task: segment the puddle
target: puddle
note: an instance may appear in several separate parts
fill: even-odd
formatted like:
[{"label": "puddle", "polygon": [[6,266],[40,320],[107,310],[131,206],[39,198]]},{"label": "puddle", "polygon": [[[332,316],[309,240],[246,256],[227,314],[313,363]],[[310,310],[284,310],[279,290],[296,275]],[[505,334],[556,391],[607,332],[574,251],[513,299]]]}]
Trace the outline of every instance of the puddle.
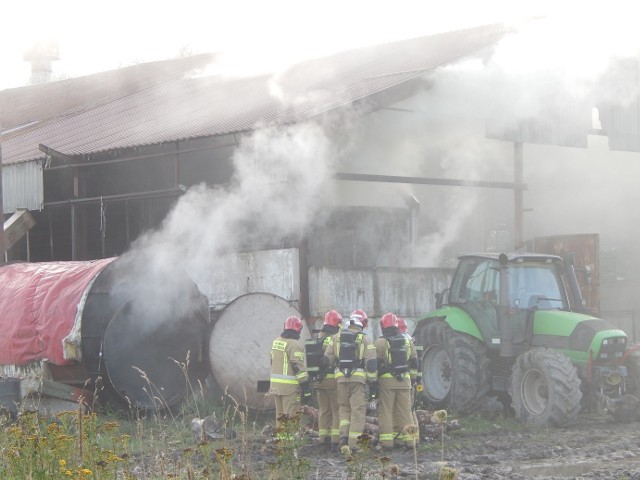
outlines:
[{"label": "puddle", "polygon": [[551,476],[560,478],[564,477],[571,478],[588,472],[598,467],[597,463],[577,462],[579,463],[559,464],[554,464],[532,465],[517,467],[512,470],[516,473],[519,473],[523,475],[532,477],[537,476]]}]

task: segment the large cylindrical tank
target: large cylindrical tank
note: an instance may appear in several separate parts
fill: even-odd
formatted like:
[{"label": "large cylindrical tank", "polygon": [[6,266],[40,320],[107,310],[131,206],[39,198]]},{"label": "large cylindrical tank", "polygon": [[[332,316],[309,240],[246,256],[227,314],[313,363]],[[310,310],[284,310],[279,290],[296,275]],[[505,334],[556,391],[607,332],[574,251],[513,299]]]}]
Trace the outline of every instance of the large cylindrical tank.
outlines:
[{"label": "large cylindrical tank", "polygon": [[0,267],[0,315],[18,326],[0,341],[0,365],[31,365],[43,362],[68,368],[78,367],[90,380],[98,381],[99,397],[119,406],[145,409],[170,408],[179,404],[188,392],[189,384],[205,378],[208,371],[205,342],[208,329],[208,302],[190,278],[178,269],[171,272],[170,278],[157,278],[133,261],[110,258],[88,262],[17,263]]},{"label": "large cylindrical tank", "polygon": [[[301,316],[298,309],[282,297],[269,293],[250,293],[238,297],[226,306],[216,320],[209,339],[209,357],[212,373],[219,387],[239,403],[257,409],[275,409],[274,398],[258,390],[258,382],[268,382],[270,375],[270,353],[273,340],[282,333],[285,320],[292,315]],[[303,343],[311,335],[305,325],[300,338]]]}]

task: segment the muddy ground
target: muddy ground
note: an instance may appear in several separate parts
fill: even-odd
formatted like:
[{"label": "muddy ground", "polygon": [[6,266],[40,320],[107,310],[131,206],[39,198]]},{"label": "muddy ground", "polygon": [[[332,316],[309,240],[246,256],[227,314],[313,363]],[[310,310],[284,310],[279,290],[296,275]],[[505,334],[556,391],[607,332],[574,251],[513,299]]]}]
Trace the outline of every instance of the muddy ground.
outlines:
[{"label": "muddy ground", "polygon": [[[615,423],[607,413],[582,414],[575,424],[564,428],[528,429],[496,416],[495,423],[485,422],[480,430],[464,428],[465,421],[460,422],[461,428],[451,430],[443,436],[422,440],[414,458],[414,452],[397,449],[390,452],[382,452],[375,449],[349,460],[338,453],[324,453],[312,445],[301,448],[298,455],[309,460],[311,466],[308,478],[329,479],[366,478],[409,478],[432,479],[444,478],[443,466],[449,467],[459,480],[486,479],[593,479],[640,480],[640,422],[623,424]],[[273,451],[266,447],[261,462],[273,461]],[[389,457],[389,463],[383,468],[380,458]]]}]

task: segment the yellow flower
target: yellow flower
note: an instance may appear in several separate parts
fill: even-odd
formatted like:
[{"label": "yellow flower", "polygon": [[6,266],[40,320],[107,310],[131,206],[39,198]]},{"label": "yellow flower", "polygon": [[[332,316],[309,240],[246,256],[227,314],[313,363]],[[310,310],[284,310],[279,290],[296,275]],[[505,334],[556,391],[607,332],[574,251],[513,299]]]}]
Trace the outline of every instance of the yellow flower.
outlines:
[{"label": "yellow flower", "polygon": [[455,468],[444,466],[442,466],[440,470],[440,477],[444,480],[454,480],[458,479],[458,472]]},{"label": "yellow flower", "polygon": [[445,410],[439,410],[434,412],[434,416],[438,419],[438,421],[442,423],[446,421],[447,417],[447,411]]},{"label": "yellow flower", "polygon": [[62,468],[66,466],[66,460],[62,459],[60,459],[59,462],[59,466]]}]

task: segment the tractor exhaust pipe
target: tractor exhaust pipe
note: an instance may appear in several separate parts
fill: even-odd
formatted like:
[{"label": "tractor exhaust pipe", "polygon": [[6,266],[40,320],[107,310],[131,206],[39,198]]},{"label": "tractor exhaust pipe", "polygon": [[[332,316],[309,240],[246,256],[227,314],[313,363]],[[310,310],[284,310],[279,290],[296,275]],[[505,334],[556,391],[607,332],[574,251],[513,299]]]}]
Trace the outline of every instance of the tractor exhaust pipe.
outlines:
[{"label": "tractor exhaust pipe", "polygon": [[575,265],[576,253],[572,252],[564,256],[564,266],[575,305],[575,310],[582,313],[588,313],[586,309],[586,302],[582,295],[576,273]]}]

